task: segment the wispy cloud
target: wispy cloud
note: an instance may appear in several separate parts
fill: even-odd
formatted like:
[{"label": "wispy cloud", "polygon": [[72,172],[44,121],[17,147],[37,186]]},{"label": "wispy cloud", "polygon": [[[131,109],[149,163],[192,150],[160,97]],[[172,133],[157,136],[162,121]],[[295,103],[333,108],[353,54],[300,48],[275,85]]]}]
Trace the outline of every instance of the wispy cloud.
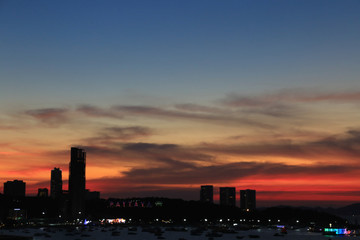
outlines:
[{"label": "wispy cloud", "polygon": [[132,126],[128,127],[108,127],[104,128],[97,132],[96,136],[89,138],[85,139],[85,142],[87,142],[87,144],[95,144],[99,145],[112,143],[119,142],[124,142],[140,138],[144,138],[152,135],[153,134],[153,130],[149,128],[140,126]]},{"label": "wispy cloud", "polygon": [[188,104],[177,104],[176,103],[175,108],[182,111],[195,112],[213,113],[224,113],[226,112],[225,109],[218,108],[216,107],[212,107],[196,104],[190,103],[186,103]]},{"label": "wispy cloud", "polygon": [[121,118],[123,117],[116,112],[117,111],[112,111],[111,109],[107,108],[102,108],[90,105],[84,105],[80,106],[76,109],[77,111],[92,117],[102,117],[117,118]]},{"label": "wispy cloud", "polygon": [[[92,119],[104,119],[108,118],[113,119],[122,119],[125,121],[135,118],[140,118],[154,119],[164,121],[171,119],[177,122],[190,121],[188,122],[194,121],[209,124],[219,124],[237,126],[241,125],[246,126],[263,129],[272,129],[276,127],[274,125],[258,119],[249,117],[250,110],[247,112],[235,112],[228,109],[194,104],[178,104],[170,107],[164,107],[140,105],[136,106],[121,105],[117,105],[110,107],[100,107],[89,105],[82,105],[73,110],[65,108],[49,108],[29,110],[25,111],[25,114],[41,122],[52,126],[68,122],[76,117],[84,121],[88,122]],[[271,109],[266,109],[271,114],[280,114],[279,107],[274,107]],[[84,118],[84,115],[89,118]]]},{"label": "wispy cloud", "polygon": [[[214,161],[214,157],[205,153],[200,152],[195,149],[183,146],[172,144],[165,144],[143,143],[123,143],[109,144],[105,146],[83,146],[83,148],[93,156],[97,157],[98,156],[103,159],[100,165],[110,165],[116,162],[128,165],[145,165],[149,168],[153,168],[159,166],[166,166],[172,163],[177,163],[180,165],[185,164],[197,164],[197,162],[205,162],[210,163]],[[132,162],[128,160],[132,158]]]},{"label": "wispy cloud", "polygon": [[207,123],[219,124],[220,123],[224,124],[239,125],[239,124],[261,128],[274,128],[274,126],[269,124],[251,119],[241,116],[236,116],[229,112],[226,114],[217,114],[212,111],[209,114],[209,108],[206,113],[195,111],[195,112],[169,109],[147,106],[125,106],[119,105],[112,108],[117,111],[122,115],[132,115],[161,118],[175,119],[183,121],[183,120],[200,121]]},{"label": "wispy cloud", "polygon": [[356,130],[350,130],[344,133],[336,135],[333,135],[316,140],[297,142],[290,139],[286,140],[273,140],[270,142],[261,142],[245,144],[213,144],[209,143],[203,144],[203,148],[199,147],[202,151],[212,153],[218,152],[224,154],[231,154],[241,156],[269,156],[278,157],[297,158],[308,159],[312,161],[323,161],[326,159],[329,161],[340,161],[343,157],[348,160],[357,161],[360,151],[360,131]]},{"label": "wispy cloud", "polygon": [[284,118],[286,119],[294,117],[299,117],[303,115],[306,111],[298,106],[291,105],[291,106],[287,104],[280,104],[276,103],[278,104],[263,106],[251,107],[243,110],[244,113],[249,114],[260,114],[278,118]]},{"label": "wispy cloud", "polygon": [[69,111],[69,109],[63,108],[45,108],[41,109],[37,109],[25,111],[25,114],[34,118],[44,123],[51,125],[64,123],[68,121],[68,117],[67,114]]}]

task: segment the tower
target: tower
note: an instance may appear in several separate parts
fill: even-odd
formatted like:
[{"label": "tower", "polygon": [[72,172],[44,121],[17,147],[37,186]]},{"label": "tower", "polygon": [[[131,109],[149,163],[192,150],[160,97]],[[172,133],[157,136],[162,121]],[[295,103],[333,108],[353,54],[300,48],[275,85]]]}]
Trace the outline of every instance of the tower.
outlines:
[{"label": "tower", "polygon": [[203,185],[202,187],[201,185],[200,196],[200,201],[202,202],[213,203],[213,186],[211,185]]},{"label": "tower", "polygon": [[51,179],[50,190],[50,194],[53,199],[59,199],[62,195],[62,171],[58,168],[53,168],[55,169],[51,170]]},{"label": "tower", "polygon": [[245,190],[240,190],[240,208],[245,211],[252,211],[256,209],[256,190],[247,189]]},{"label": "tower", "polygon": [[69,192],[70,214],[71,218],[77,218],[81,217],[84,213],[85,197],[85,176],[86,156],[86,152],[82,149],[71,147],[71,158],[69,166]]},{"label": "tower", "polygon": [[220,205],[227,206],[235,206],[236,204],[236,191],[235,187],[220,187]]}]

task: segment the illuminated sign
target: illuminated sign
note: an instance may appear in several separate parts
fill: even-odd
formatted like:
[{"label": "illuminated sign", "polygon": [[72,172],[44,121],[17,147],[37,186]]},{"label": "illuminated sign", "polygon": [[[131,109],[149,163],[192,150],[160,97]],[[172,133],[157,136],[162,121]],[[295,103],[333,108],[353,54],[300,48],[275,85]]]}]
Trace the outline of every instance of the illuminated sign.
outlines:
[{"label": "illuminated sign", "polygon": [[154,203],[150,201],[134,200],[121,200],[114,199],[108,202],[110,208],[148,208],[152,208],[154,205],[158,207],[162,207],[163,206],[163,202],[159,201],[157,201]]},{"label": "illuminated sign", "polygon": [[104,219],[100,222],[104,223],[113,224],[126,223],[126,219],[122,218],[118,218],[114,219]]}]

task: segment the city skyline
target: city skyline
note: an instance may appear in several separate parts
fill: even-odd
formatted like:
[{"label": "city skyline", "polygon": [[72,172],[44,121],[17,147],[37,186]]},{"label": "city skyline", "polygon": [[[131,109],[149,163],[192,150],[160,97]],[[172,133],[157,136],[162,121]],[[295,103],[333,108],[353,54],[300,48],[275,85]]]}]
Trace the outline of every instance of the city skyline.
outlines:
[{"label": "city skyline", "polygon": [[360,168],[358,164],[360,153],[360,42],[360,3],[356,1],[299,1],[261,0],[155,1],[43,1],[8,0],[0,2],[0,101],[0,181],[22,179],[26,184],[27,194],[36,196],[39,188],[50,187],[50,170],[55,167],[62,170],[63,189],[68,189],[68,148],[77,147],[86,151],[86,188],[102,192],[100,197],[146,197],[151,196],[198,200],[200,185],[214,185],[214,202],[220,201],[218,188],[230,186],[239,189],[256,189],[257,206],[291,205],[342,206],[360,201]]},{"label": "city skyline", "polygon": [[[86,150],[75,147],[71,147],[70,151],[69,174],[69,186],[68,190],[63,190],[62,169],[54,167],[51,171],[50,184],[50,196],[49,193],[49,189],[45,187],[38,189],[37,197],[49,197],[55,200],[67,202],[68,200],[71,217],[76,218],[82,215],[81,212],[84,212],[85,200],[100,199],[100,193],[97,191],[91,191],[86,188]],[[10,180],[4,183],[4,190],[3,195],[7,197],[27,197],[26,192],[26,183],[21,180]],[[227,206],[236,206],[236,187],[219,187],[219,200],[217,204]],[[256,201],[255,190],[245,189],[247,190],[240,190],[240,202],[239,207],[244,210],[248,211],[256,209]],[[200,196],[198,200],[203,203],[207,203],[214,204],[213,198],[214,194],[214,185],[200,185]],[[245,196],[248,194],[249,198]],[[110,195],[109,199],[113,197]]]}]

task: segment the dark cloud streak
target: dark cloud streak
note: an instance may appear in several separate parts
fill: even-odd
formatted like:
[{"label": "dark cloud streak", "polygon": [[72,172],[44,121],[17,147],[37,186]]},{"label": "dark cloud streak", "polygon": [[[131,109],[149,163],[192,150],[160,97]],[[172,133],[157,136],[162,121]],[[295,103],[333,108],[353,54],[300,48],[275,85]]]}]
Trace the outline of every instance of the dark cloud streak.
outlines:
[{"label": "dark cloud streak", "polygon": [[34,118],[44,123],[51,125],[56,125],[65,123],[69,120],[67,115],[69,111],[69,109],[63,108],[44,108],[42,109],[37,109],[25,111],[25,114]]},{"label": "dark cloud streak", "polygon": [[203,147],[199,146],[199,150],[211,153],[221,153],[248,156],[274,156],[294,158],[322,159],[320,160],[327,159],[333,161],[334,157],[352,159],[356,161],[360,154],[360,131],[356,130],[350,130],[345,133],[334,136],[326,137],[316,141],[304,142],[294,142],[290,140],[284,140],[251,144],[226,145],[212,144],[203,144]]},{"label": "dark cloud streak", "polygon": [[360,91],[327,92],[323,92],[306,89],[285,89],[280,91],[268,94],[264,94],[260,96],[245,96],[233,93],[224,98],[219,101],[226,106],[237,107],[255,107],[268,106],[276,104],[295,103],[303,103],[310,102],[308,103],[321,102],[341,103],[348,102],[360,102]]},{"label": "dark cloud streak", "polygon": [[328,165],[313,165],[305,166],[289,165],[277,163],[271,163],[241,162],[201,167],[195,167],[189,168],[189,166],[184,167],[168,162],[168,167],[152,168],[135,168],[129,171],[123,173],[128,180],[135,183],[145,183],[160,184],[164,182],[164,180],[169,184],[200,184],[208,182],[221,183],[219,182],[225,183],[241,179],[245,177],[267,176],[268,177],[272,176],[293,178],[306,176],[310,177],[315,174],[318,176],[323,175],[339,175],[353,171],[358,171],[359,167],[350,166]]}]

